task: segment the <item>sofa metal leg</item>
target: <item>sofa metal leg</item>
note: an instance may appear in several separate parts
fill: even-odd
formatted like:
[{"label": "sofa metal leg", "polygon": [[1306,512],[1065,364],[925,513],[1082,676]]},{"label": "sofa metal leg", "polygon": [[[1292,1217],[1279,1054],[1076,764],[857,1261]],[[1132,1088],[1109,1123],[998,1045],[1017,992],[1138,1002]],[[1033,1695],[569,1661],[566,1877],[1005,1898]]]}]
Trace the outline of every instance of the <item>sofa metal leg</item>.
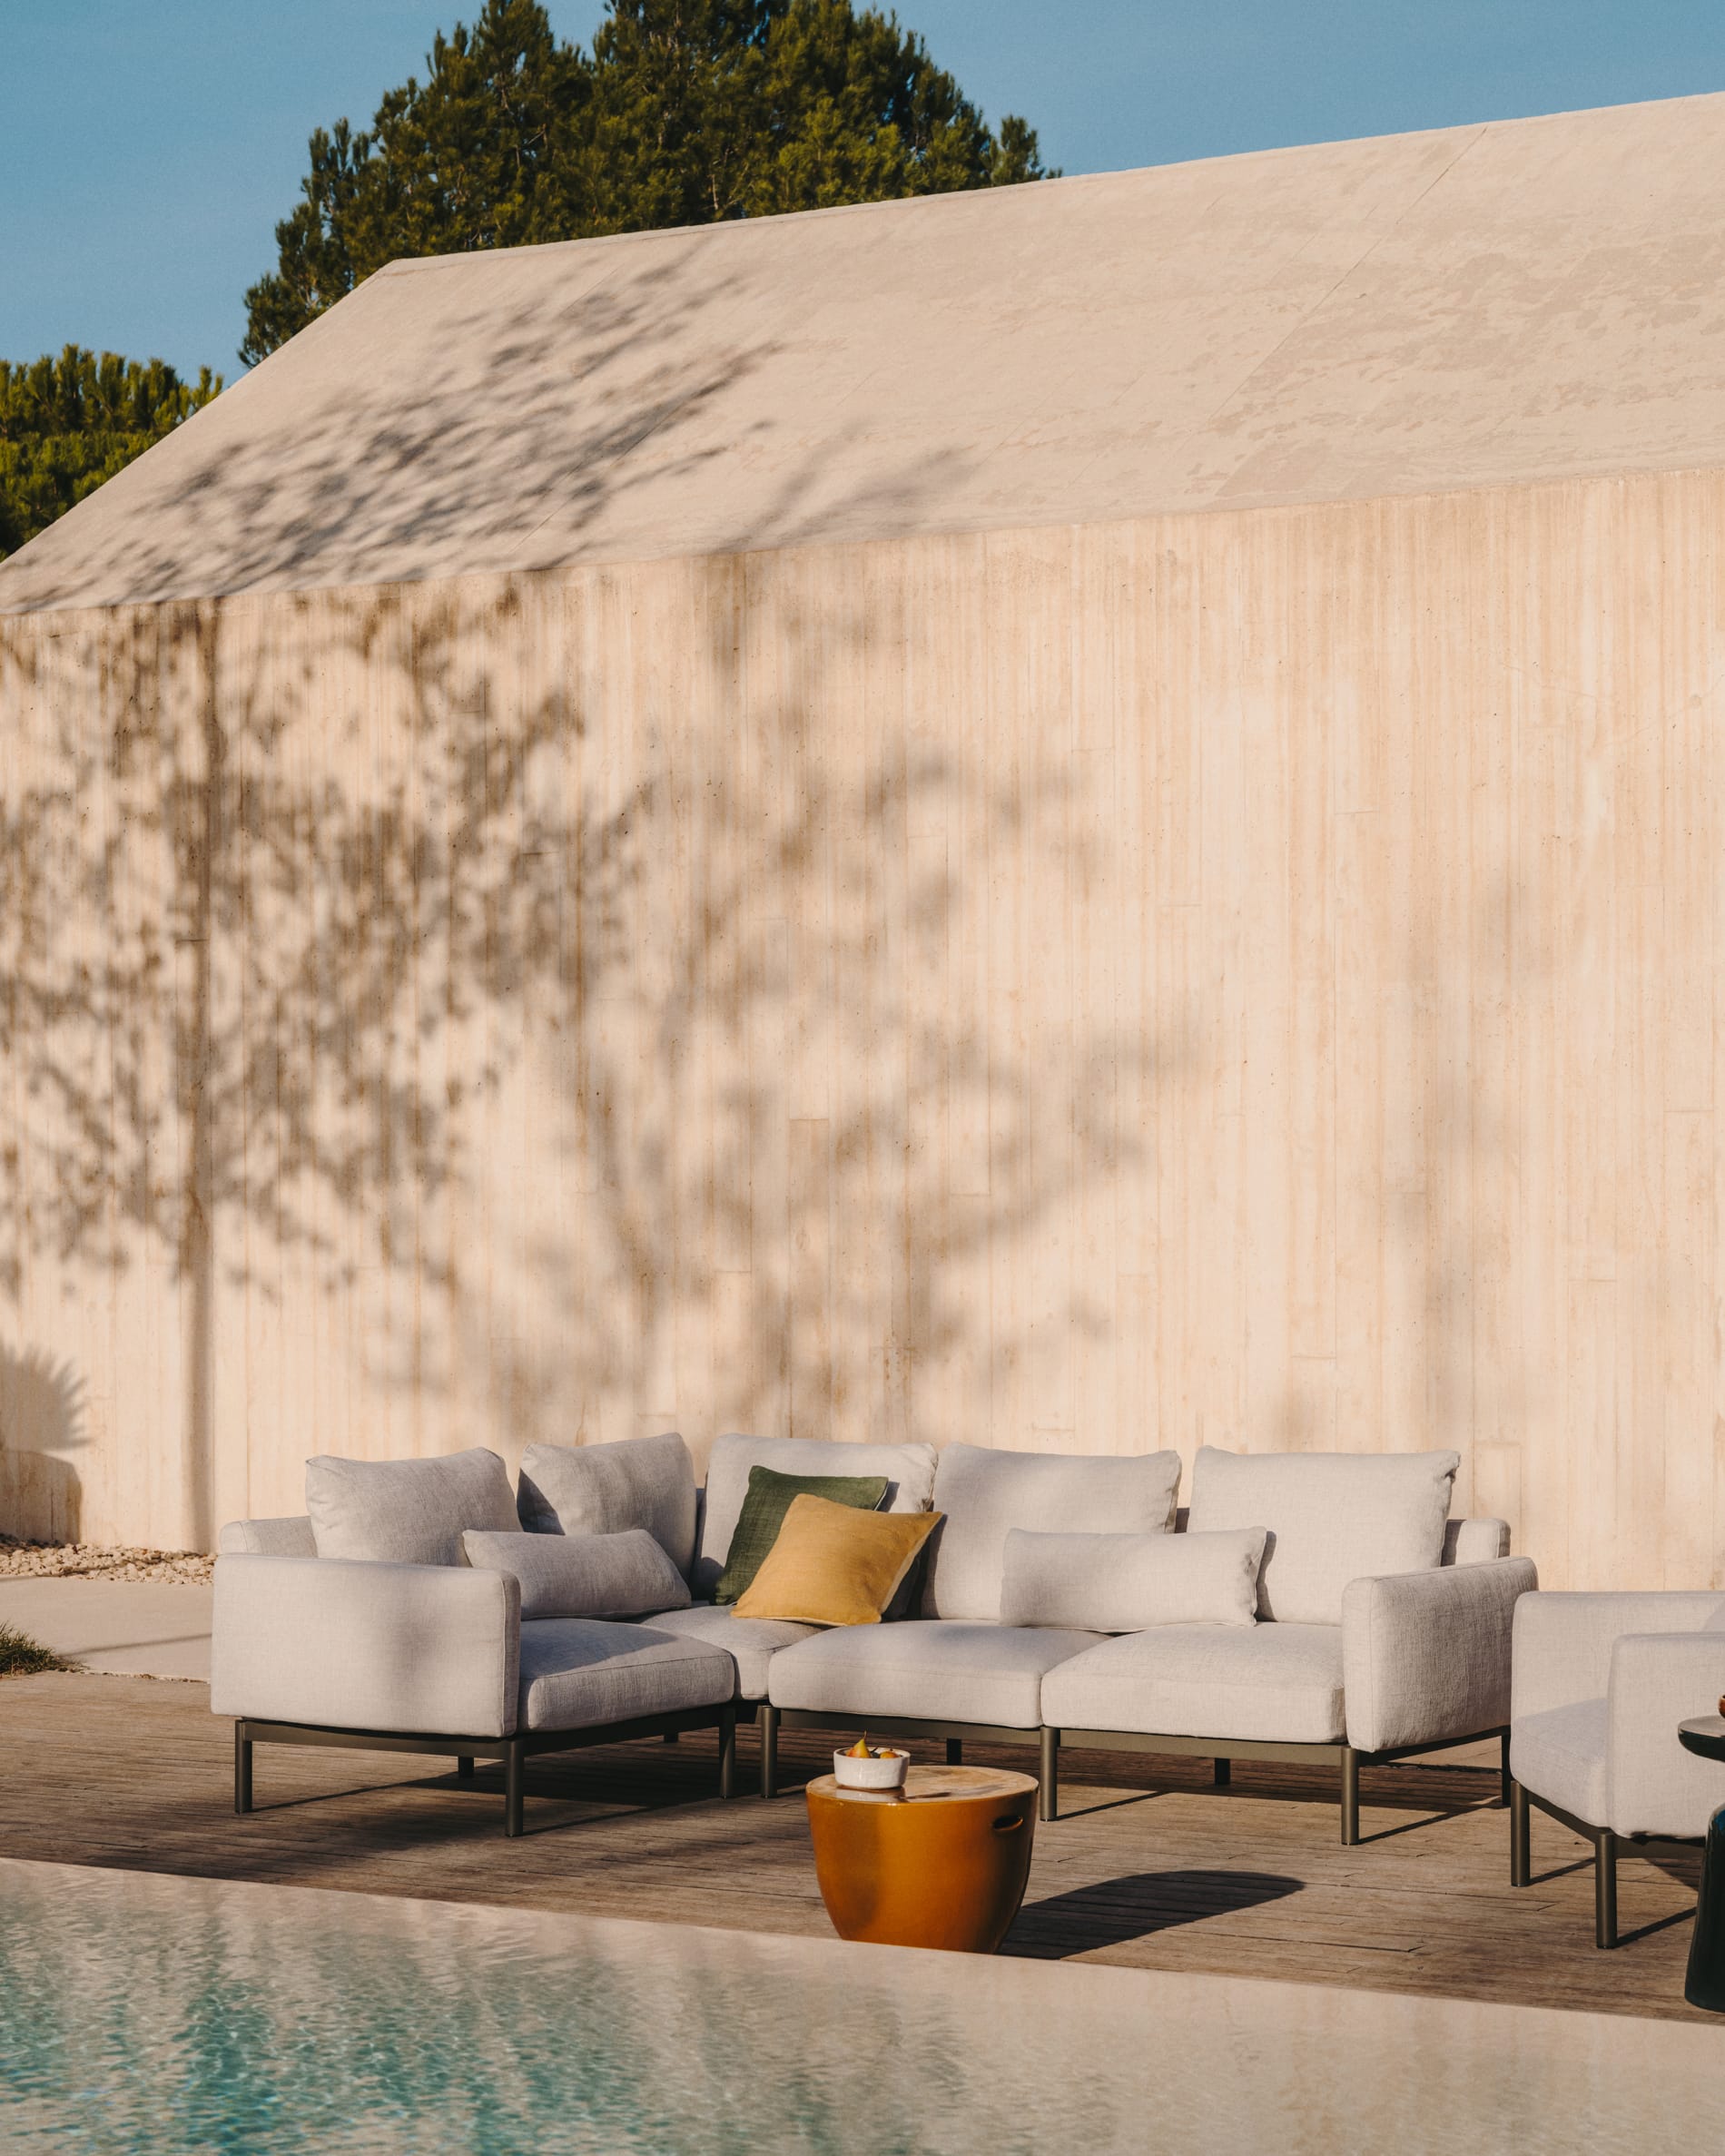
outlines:
[{"label": "sofa metal leg", "polygon": [[252,1744],[246,1735],[246,1723],[237,1720],[234,1727],[234,1809],[237,1814],[249,1814],[252,1809]]},{"label": "sofa metal leg", "polygon": [[949,1737],[945,1740],[945,1764],[950,1767],[956,1767],[962,1764],[963,1746],[961,1738]]},{"label": "sofa metal leg", "polygon": [[1510,1761],[1510,1732],[1506,1729],[1501,1735],[1501,1777],[1500,1803],[1506,1807],[1512,1807],[1514,1785],[1512,1775]]},{"label": "sofa metal leg", "polygon": [[1353,1847],[1359,1843],[1359,1754],[1353,1747],[1347,1746],[1343,1748],[1341,1762],[1341,1839],[1344,1846]]},{"label": "sofa metal leg", "polygon": [[506,1836],[518,1839],[524,1832],[525,1754],[519,1741],[509,1744],[505,1758]]},{"label": "sofa metal leg", "polygon": [[773,1799],[777,1794],[777,1745],[779,1712],[771,1703],[763,1703],[760,1714],[760,1794],[763,1799]]},{"label": "sofa metal leg", "polygon": [[1523,1888],[1531,1884],[1531,1805],[1527,1789],[1513,1780],[1510,1784],[1511,1864],[1512,1886]]},{"label": "sofa metal leg", "polygon": [[[722,1709],[719,1726],[719,1795],[722,1799],[730,1799],[734,1795],[736,1719],[735,1708],[732,1706]],[[675,1732],[666,1740],[675,1741]]]},{"label": "sofa metal leg", "polygon": [[463,1780],[472,1780],[475,1776],[475,1758],[471,1756],[457,1756],[457,1777]]},{"label": "sofa metal leg", "polygon": [[1039,1767],[1040,1802],[1039,1807],[1040,1819],[1046,1823],[1057,1820],[1059,1814],[1058,1761],[1060,1732],[1045,1726],[1040,1731]]},{"label": "sofa metal leg", "polygon": [[1616,1860],[1617,1856],[1616,1837],[1610,1829],[1601,1829],[1597,1835],[1595,1844],[1595,1888],[1596,1946],[1601,1949],[1612,1949],[1618,1944]]},{"label": "sofa metal leg", "polygon": [[1217,1787],[1226,1787],[1231,1786],[1231,1759],[1217,1757],[1213,1762],[1214,1777],[1214,1786]]},{"label": "sofa metal leg", "polygon": [[674,1731],[665,1732],[663,1739],[664,1743],[668,1746],[673,1746],[678,1744],[680,1732]]}]

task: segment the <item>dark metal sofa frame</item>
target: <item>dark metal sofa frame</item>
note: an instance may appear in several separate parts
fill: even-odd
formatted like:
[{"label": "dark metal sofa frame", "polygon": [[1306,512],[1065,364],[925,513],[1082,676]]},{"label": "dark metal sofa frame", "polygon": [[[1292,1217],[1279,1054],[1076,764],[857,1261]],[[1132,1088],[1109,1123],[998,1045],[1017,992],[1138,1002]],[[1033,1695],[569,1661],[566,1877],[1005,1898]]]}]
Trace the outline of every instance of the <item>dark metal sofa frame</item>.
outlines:
[{"label": "dark metal sofa frame", "polygon": [[[963,1741],[1024,1746],[1035,1738],[1039,1747],[1039,1817],[1047,1823],[1059,1817],[1059,1757],[1062,1748],[1117,1751],[1205,1757],[1214,1760],[1216,1787],[1228,1786],[1233,1758],[1337,1767],[1340,1772],[1341,1841],[1346,1847],[1359,1844],[1359,1767],[1392,1764],[1496,1738],[1500,1741],[1500,1802],[1510,1806],[1513,1788],[1509,1771],[1509,1730],[1503,1725],[1432,1743],[1365,1753],[1345,1743],[1296,1743],[1040,1727],[1020,1728],[882,1716],[866,1718],[866,1728],[880,1735],[918,1740],[944,1740],[949,1765],[961,1760]],[[777,1708],[764,1703],[761,1708],[761,1796],[770,1798],[777,1794],[777,1735],[780,1728],[854,1731],[864,1727],[864,1718],[854,1714]]]},{"label": "dark metal sofa frame", "polygon": [[1532,1884],[1531,1808],[1535,1807],[1594,1847],[1595,1947],[1606,1951],[1619,1944],[1617,1908],[1617,1863],[1620,1854],[1644,1856],[1697,1856],[1705,1846],[1702,1837],[1622,1836],[1609,1828],[1593,1826],[1526,1788],[1518,1782],[1509,1782],[1511,1821],[1511,1885],[1523,1888]]},{"label": "dark metal sofa frame", "polygon": [[728,1800],[734,1793],[736,1702],[680,1711],[588,1728],[528,1731],[504,1738],[371,1731],[242,1718],[234,1723],[234,1810],[241,1815],[253,1811],[252,1750],[260,1742],[372,1751],[395,1751],[455,1757],[459,1778],[472,1778],[476,1759],[501,1760],[505,1777],[505,1835],[513,1839],[524,1834],[525,1763],[531,1757],[658,1737],[669,1741],[687,1731],[715,1728],[719,1731],[718,1763],[719,1796]]}]

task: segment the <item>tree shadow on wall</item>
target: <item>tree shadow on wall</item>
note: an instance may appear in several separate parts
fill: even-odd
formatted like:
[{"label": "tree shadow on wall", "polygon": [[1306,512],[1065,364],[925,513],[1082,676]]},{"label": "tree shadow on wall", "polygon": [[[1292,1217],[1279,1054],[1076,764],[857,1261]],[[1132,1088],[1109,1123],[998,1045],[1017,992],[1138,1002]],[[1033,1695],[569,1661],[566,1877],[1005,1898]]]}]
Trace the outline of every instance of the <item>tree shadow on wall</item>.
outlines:
[{"label": "tree shadow on wall", "polygon": [[[1074,1324],[1077,1304],[989,1311],[987,1264],[1088,1181],[1118,1176],[1135,1143],[1114,1089],[1168,1067],[1169,1047],[1067,1013],[1054,1051],[1027,1026],[1041,924],[1010,940],[993,909],[990,880],[1084,873],[1059,704],[1031,712],[995,768],[920,714],[902,655],[919,628],[904,592],[803,586],[789,557],[767,556],[169,605],[0,622],[0,694],[19,723],[0,820],[0,1050],[19,1113],[5,1156],[0,1283],[15,1296],[39,1264],[126,1270],[150,1252],[171,1264],[185,1302],[184,1539],[209,1542],[217,1294],[239,1284],[255,1299],[363,1295],[386,1375],[405,1389],[446,1389],[463,1357],[486,1357],[498,1442],[577,1434],[607,1402],[675,1411],[701,1335],[748,1344],[713,1387],[716,1418],[823,1435],[862,1423],[942,1436],[925,1370],[972,1402],[1043,1333]],[[370,441],[308,511],[308,540],[353,517],[366,457],[411,451]],[[428,394],[411,418],[416,439],[442,428],[439,476],[464,469],[463,401]],[[236,452],[211,516],[264,516],[271,473]],[[590,501],[629,483],[626,455],[558,465]],[[617,443],[701,384],[656,384],[650,409],[602,415]],[[475,432],[468,512],[508,507]],[[1007,634],[1016,596],[971,597]],[[903,491],[940,485],[939,460],[902,475]],[[650,336],[646,318],[588,331]]]},{"label": "tree shadow on wall", "polygon": [[28,1541],[76,1542],[81,1526],[81,1485],[76,1469],[64,1455],[86,1444],[86,1401],[84,1383],[70,1363],[36,1350],[18,1351],[0,1346],[0,1534]]}]

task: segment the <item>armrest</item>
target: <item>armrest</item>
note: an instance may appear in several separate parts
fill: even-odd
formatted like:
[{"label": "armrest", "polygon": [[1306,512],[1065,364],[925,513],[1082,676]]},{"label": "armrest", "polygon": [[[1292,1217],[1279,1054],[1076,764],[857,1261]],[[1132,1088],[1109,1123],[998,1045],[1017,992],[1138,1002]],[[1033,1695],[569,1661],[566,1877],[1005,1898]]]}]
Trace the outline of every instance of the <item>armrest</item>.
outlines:
[{"label": "armrest", "polygon": [[1537,1586],[1536,1569],[1528,1558],[1509,1558],[1412,1573],[1355,1580],[1343,1597],[1343,1652],[1346,1727],[1349,1744],[1366,1752],[1442,1740],[1505,1725],[1509,1718],[1512,1625],[1517,1602]]},{"label": "armrest", "polygon": [[514,1734],[518,1685],[519,1583],[511,1574],[459,1568],[239,1554],[220,1557],[215,1567],[211,1704],[216,1714],[367,1730],[493,1737]]},{"label": "armrest", "polygon": [[1698,1836],[1705,1833],[1710,1813],[1725,1802],[1725,1766],[1684,1751],[1677,1737],[1678,1722],[1713,1713],[1725,1687],[1725,1629],[1621,1636],[1612,1649],[1608,1693],[1608,1821],[1616,1833]]},{"label": "armrest", "polygon": [[1614,1645],[1627,1634],[1698,1631],[1716,1618],[1725,1624],[1725,1594],[1680,1591],[1611,1592],[1544,1591],[1527,1597],[1517,1608],[1514,1625],[1512,1716],[1515,1719],[1606,1697]]},{"label": "armrest", "polygon": [[218,1541],[218,1554],[258,1554],[309,1558],[318,1555],[310,1516],[297,1516],[253,1519],[230,1522],[221,1529]]}]

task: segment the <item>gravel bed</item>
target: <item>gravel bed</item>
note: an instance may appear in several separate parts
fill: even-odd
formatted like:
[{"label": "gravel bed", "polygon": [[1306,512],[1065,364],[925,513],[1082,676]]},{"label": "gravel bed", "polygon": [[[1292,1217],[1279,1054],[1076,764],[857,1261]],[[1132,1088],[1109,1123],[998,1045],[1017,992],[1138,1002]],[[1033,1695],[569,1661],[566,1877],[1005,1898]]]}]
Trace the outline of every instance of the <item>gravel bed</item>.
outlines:
[{"label": "gravel bed", "polygon": [[208,1584],[212,1577],[213,1557],[195,1552],[172,1552],[140,1548],[108,1548],[94,1545],[54,1545],[24,1541],[0,1534],[0,1579],[62,1577],[196,1584]]}]

